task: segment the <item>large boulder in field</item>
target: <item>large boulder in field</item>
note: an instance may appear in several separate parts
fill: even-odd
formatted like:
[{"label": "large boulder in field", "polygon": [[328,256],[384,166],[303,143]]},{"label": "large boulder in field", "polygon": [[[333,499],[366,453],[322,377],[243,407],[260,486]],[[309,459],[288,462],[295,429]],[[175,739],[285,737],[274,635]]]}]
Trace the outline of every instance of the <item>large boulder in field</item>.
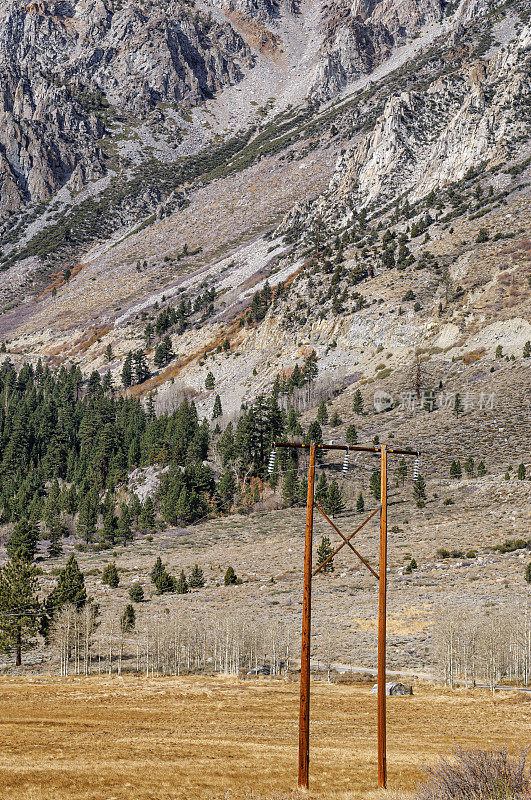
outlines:
[{"label": "large boulder in field", "polygon": [[[398,682],[386,682],[386,695],[412,695],[413,693],[411,685]],[[377,683],[371,690],[370,694],[377,694]]]}]

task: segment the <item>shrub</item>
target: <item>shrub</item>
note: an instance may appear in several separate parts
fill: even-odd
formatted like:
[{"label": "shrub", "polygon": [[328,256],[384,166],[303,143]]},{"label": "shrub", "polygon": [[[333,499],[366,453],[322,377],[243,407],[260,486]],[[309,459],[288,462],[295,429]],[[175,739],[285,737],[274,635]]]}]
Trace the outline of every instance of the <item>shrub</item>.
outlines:
[{"label": "shrub", "polygon": [[513,552],[519,550],[525,549],[531,546],[531,539],[529,542],[524,539],[508,539],[502,544],[496,545],[493,549],[498,552],[502,554]]},{"label": "shrub", "polygon": [[417,790],[417,800],[498,800],[518,800],[528,796],[531,789],[531,783],[526,766],[526,751],[521,749],[516,756],[510,756],[505,746],[488,750],[480,749],[466,750],[459,747],[451,758],[442,758],[438,764],[426,768],[427,782]]},{"label": "shrub", "polygon": [[143,587],[139,584],[135,584],[130,587],[129,591],[129,595],[130,599],[134,602],[142,602],[144,599],[144,594]]},{"label": "shrub", "polygon": [[237,584],[238,579],[232,566],[229,566],[225,574],[224,578],[224,582],[225,586]]},{"label": "shrub", "polygon": [[351,423],[348,427],[346,431],[346,439],[347,443],[353,445],[357,443],[357,433],[355,425]]},{"label": "shrub", "polygon": [[334,411],[330,419],[330,423],[331,427],[337,427],[342,424],[342,420],[338,412]]},{"label": "shrub", "polygon": [[104,569],[102,575],[102,582],[112,588],[116,588],[119,584],[119,577],[117,569],[115,563],[109,563]]}]

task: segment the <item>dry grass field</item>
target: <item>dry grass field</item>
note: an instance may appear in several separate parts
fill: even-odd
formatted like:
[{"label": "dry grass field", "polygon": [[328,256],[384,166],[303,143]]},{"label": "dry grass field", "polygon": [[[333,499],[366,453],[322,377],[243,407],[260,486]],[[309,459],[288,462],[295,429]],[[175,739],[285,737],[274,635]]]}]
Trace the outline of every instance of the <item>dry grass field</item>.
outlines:
[{"label": "dry grass field", "polygon": [[[148,680],[130,677],[122,679],[81,678],[69,679],[2,677],[0,681],[0,782],[2,800],[165,800],[219,797],[228,792],[234,798],[290,792],[296,786],[298,682],[265,680],[243,681],[233,678],[186,677]],[[497,745],[505,743],[512,749],[528,738],[531,698],[515,692],[498,694],[493,698],[483,690],[472,693],[416,687],[414,697],[388,697],[388,750],[389,788],[394,792],[408,791],[422,776],[421,766],[458,745]],[[311,746],[311,794],[332,800],[367,800],[376,798],[375,725],[376,699],[365,685],[338,685],[313,683]]]}]

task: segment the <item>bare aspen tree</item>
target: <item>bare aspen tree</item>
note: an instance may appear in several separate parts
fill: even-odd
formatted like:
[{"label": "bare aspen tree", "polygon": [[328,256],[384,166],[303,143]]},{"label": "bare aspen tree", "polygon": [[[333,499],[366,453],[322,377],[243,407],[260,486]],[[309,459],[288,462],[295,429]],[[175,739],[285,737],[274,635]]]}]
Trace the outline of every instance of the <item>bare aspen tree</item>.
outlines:
[{"label": "bare aspen tree", "polygon": [[452,687],[456,679],[463,681],[466,687],[479,681],[487,684],[493,692],[497,683],[503,680],[528,685],[531,654],[531,634],[527,607],[515,609],[513,613],[496,611],[488,613],[484,612],[457,612],[446,609],[439,615],[435,636],[435,649],[446,683]]}]

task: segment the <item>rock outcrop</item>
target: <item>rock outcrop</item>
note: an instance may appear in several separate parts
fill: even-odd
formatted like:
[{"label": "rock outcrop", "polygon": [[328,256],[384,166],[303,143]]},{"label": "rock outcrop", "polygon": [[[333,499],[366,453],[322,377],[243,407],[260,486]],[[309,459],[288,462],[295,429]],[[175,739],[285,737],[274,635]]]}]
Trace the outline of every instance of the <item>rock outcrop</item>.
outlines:
[{"label": "rock outcrop", "polygon": [[189,5],[177,5],[163,9],[156,3],[115,5],[101,0],[62,0],[58,2],[37,2],[25,6],[10,1],[0,13],[0,73],[2,77],[0,100],[0,216],[13,212],[25,201],[45,201],[74,175],[75,186],[105,174],[105,161],[99,142],[114,123],[149,118],[164,102],[191,106],[212,95],[221,87],[237,82],[253,64],[253,56],[243,40],[228,23],[216,22],[212,16]]},{"label": "rock outcrop", "polygon": [[525,26],[515,41],[502,48],[487,62],[480,60],[467,62],[462,70],[435,80],[423,91],[404,91],[389,98],[372,131],[344,151],[339,158],[330,186],[329,204],[337,210],[349,205],[365,206],[375,201],[389,201],[407,193],[411,202],[440,187],[460,179],[471,169],[487,164],[503,163],[517,152],[518,145],[530,134],[525,112],[529,100],[530,86],[529,76],[531,29]]}]

